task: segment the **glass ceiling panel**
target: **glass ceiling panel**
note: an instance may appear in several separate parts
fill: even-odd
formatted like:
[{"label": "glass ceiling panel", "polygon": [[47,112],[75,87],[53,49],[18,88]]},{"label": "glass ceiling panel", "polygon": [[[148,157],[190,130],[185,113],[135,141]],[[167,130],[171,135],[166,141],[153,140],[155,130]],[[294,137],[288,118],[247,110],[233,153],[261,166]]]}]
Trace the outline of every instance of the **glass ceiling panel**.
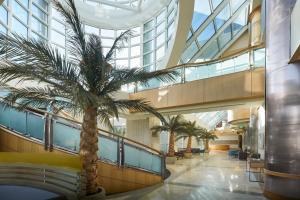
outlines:
[{"label": "glass ceiling panel", "polygon": [[244,0],[231,0],[231,5],[232,13],[236,12],[239,7],[246,1]]},{"label": "glass ceiling panel", "polygon": [[205,50],[199,57],[197,60],[197,62],[199,62],[211,59],[213,57],[219,52],[219,47],[217,41],[218,40],[213,40]]},{"label": "glass ceiling panel", "polygon": [[195,42],[193,42],[185,51],[182,56],[183,63],[184,62],[188,62],[195,54],[198,50],[198,48]]},{"label": "glass ceiling panel", "polygon": [[229,19],[230,15],[230,7],[228,3],[223,9],[216,17],[214,20],[215,22],[216,28],[217,30]]},{"label": "glass ceiling panel", "polygon": [[199,28],[202,23],[206,20],[211,13],[210,5],[208,0],[196,0],[195,3],[194,8],[194,12],[192,22],[192,29],[195,31]]},{"label": "glass ceiling panel", "polygon": [[218,6],[223,0],[212,0],[212,4],[214,11]]},{"label": "glass ceiling panel", "polygon": [[230,24],[220,35],[218,38],[219,44],[221,49],[232,39],[231,28]]},{"label": "glass ceiling panel", "polygon": [[215,30],[213,22],[211,22],[200,34],[197,38],[198,42],[199,43],[201,47],[215,34]]}]

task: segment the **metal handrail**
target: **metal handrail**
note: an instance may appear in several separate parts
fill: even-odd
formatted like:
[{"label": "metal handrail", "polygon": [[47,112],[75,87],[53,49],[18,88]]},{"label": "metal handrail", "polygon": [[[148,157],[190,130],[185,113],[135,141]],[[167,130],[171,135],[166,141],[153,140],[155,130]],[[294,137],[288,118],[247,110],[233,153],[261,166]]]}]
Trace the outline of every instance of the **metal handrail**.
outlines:
[{"label": "metal handrail", "polygon": [[[98,134],[100,137],[104,137],[110,140],[114,140],[117,145],[117,161],[114,160],[112,161],[105,159],[105,157],[99,157],[99,160],[119,165],[120,166],[127,166],[150,172],[156,174],[163,176],[165,169],[165,165],[163,165],[164,161],[164,156],[161,152],[146,145],[127,138],[122,136],[117,135],[105,130],[98,129]],[[64,125],[69,126],[78,130],[81,130],[82,123],[75,120],[70,119],[63,117],[38,109],[36,109],[39,114],[36,115],[44,119],[44,128],[43,132],[44,136],[42,141],[40,140],[37,142],[44,144],[45,150],[52,151],[53,148],[56,148],[68,153],[75,154],[79,152],[70,148],[57,145],[53,144],[53,127],[54,129],[53,122],[56,121]],[[161,168],[160,173],[156,170],[149,169],[132,166],[125,164],[125,157],[124,144],[128,145],[129,144],[138,150],[148,151],[150,155],[154,155],[160,158],[161,162]],[[15,130],[14,131],[14,127],[8,127],[4,125],[1,125],[17,133],[19,133],[26,138],[29,138],[29,137]],[[34,113],[34,109],[25,109],[25,113]],[[9,106],[13,108],[15,106]],[[45,115],[41,115],[42,112]],[[32,141],[32,136],[30,138]]]},{"label": "metal handrail", "polygon": [[31,186],[40,188],[60,194],[66,196],[68,200],[79,199],[86,194],[86,179],[84,173],[77,171],[63,168],[55,167],[51,167],[43,165],[37,165],[25,163],[17,163],[13,164],[7,163],[0,163],[0,184],[9,184]]}]

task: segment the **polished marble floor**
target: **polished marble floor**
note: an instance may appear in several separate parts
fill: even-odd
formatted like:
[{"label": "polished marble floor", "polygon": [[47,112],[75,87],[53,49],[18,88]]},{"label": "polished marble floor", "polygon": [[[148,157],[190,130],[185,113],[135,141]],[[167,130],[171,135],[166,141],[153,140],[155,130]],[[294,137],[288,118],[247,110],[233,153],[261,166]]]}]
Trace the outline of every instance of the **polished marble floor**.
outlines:
[{"label": "polished marble floor", "polygon": [[248,177],[248,173],[246,173],[246,165],[245,161],[240,161],[234,158],[228,158],[226,152],[216,152],[216,151],[204,156],[194,155],[192,159],[185,159],[179,160],[173,165],[168,165],[167,167],[171,172],[171,176],[166,180],[164,184],[158,187],[147,189],[149,190],[141,190],[141,192],[132,192],[122,196],[115,197],[112,199],[125,200],[129,199],[152,200],[213,200],[218,199],[230,200],[234,199],[239,200],[260,200],[265,199],[262,194],[262,185],[256,182],[249,182]]}]

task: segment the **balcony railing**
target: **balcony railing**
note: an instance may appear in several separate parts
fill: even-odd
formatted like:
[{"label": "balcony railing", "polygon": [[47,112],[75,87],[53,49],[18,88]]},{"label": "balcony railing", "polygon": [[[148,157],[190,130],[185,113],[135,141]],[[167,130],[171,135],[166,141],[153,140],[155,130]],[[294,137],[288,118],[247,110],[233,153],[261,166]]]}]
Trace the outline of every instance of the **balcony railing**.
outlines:
[{"label": "balcony railing", "polygon": [[199,63],[187,63],[172,67],[169,69],[179,72],[179,75],[174,82],[170,83],[164,83],[157,80],[150,80],[147,86],[142,85],[138,83],[122,87],[124,91],[131,93],[151,89],[169,86],[170,85],[184,83],[192,81],[204,79],[239,72],[249,70],[256,68],[265,66],[265,49],[260,46],[256,46],[245,50],[235,55],[222,59],[213,60]]},{"label": "balcony railing", "polygon": [[[24,137],[30,138],[40,144],[44,145],[45,149],[50,151],[55,148],[75,154],[79,152],[81,123],[73,120],[42,111],[38,111],[28,110],[20,111],[13,107],[9,107],[0,101],[0,126],[7,128]],[[98,128],[98,156],[99,160],[120,166],[135,168],[150,172],[164,177],[165,165],[164,155],[157,150],[135,141],[109,132]]]}]

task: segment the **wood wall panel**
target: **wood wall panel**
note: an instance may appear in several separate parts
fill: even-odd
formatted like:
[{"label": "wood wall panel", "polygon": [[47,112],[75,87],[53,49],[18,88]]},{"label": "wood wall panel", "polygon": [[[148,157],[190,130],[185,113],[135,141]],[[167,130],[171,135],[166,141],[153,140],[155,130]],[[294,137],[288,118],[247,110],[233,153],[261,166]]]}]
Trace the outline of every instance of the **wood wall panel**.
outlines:
[{"label": "wood wall panel", "polygon": [[[124,167],[124,168],[111,164],[98,161],[98,181],[101,186],[105,189],[107,194],[113,194],[122,192],[126,192],[162,183],[163,181],[161,176],[156,175],[140,170],[129,168]],[[45,152],[43,145],[20,136],[4,129],[0,127],[0,151],[5,152],[5,151],[12,152],[35,152],[40,153]],[[66,155],[69,154],[55,148],[52,153]]]},{"label": "wood wall panel", "polygon": [[165,108],[182,107],[192,105],[211,103],[234,100],[240,100],[242,99],[264,97],[264,68],[259,68],[257,69],[244,71],[216,77],[188,82],[184,84],[177,84],[163,88],[157,89],[153,89],[130,94],[129,98],[132,99],[143,98],[151,102],[152,105],[157,108]]}]

